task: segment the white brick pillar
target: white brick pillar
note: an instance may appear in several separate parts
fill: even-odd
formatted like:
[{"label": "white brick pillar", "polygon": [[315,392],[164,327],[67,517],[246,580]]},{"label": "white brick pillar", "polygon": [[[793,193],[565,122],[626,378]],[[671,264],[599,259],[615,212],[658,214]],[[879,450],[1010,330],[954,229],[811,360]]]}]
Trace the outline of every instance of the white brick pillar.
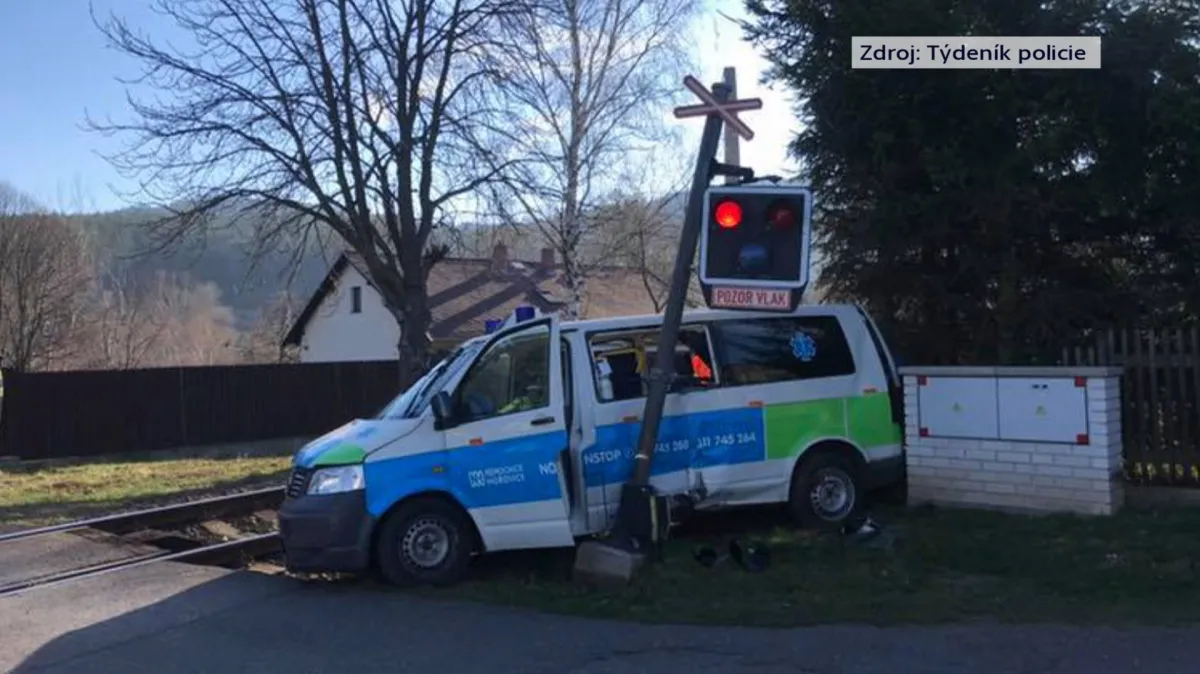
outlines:
[{"label": "white brick pillar", "polygon": [[1115,513],[1123,507],[1125,501],[1124,480],[1123,476],[1124,468],[1121,394],[1120,389],[1121,377],[1119,369],[1117,373],[1088,378],[1087,383],[1089,426],[1090,434],[1088,446],[1094,449],[1088,455],[1091,461],[1091,467],[1103,469],[1107,482],[1108,514]]},{"label": "white brick pillar", "polygon": [[[905,439],[910,502],[999,508],[1026,511],[1113,514],[1124,504],[1119,368],[1084,367],[1066,368],[910,367],[902,369],[905,399]],[[938,385],[924,389],[935,378]]]}]

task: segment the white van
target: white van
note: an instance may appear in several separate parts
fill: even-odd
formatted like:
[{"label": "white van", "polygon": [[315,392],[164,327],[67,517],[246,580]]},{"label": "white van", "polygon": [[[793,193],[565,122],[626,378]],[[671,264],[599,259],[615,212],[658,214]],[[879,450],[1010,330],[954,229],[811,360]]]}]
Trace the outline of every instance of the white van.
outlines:
[{"label": "white van", "polygon": [[[510,549],[573,546],[578,538],[604,532],[614,519],[622,483],[628,479],[645,400],[647,369],[654,361],[662,315],[648,315],[562,323],[554,315],[509,322],[494,333],[465,342],[372,419],[355,420],[299,450],[279,518],[288,569],[295,571],[360,571],[374,567],[396,584],[443,584],[459,579],[473,554]],[[867,490],[903,480],[901,387],[892,358],[876,327],[860,308],[848,305],[801,306],[792,314],[707,311],[685,312],[676,351],[677,376],[668,395],[650,478],[657,491],[701,509],[784,502],[804,525],[837,524],[856,512]]]}]

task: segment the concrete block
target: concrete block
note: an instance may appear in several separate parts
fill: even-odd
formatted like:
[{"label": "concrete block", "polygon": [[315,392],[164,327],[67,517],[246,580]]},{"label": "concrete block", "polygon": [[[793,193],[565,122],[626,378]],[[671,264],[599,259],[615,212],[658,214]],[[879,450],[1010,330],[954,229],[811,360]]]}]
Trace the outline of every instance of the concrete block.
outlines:
[{"label": "concrete block", "polygon": [[1015,486],[1011,484],[995,483],[988,483],[985,487],[985,492],[993,494],[1016,494]]},{"label": "concrete block", "polygon": [[951,468],[961,470],[976,471],[981,470],[985,467],[982,462],[973,460],[954,458],[948,459]]},{"label": "concrete block", "polygon": [[1090,461],[1087,457],[1069,456],[1054,456],[1053,465],[1085,468],[1091,466]]},{"label": "concrete block", "polygon": [[1072,491],[1090,491],[1094,490],[1093,481],[1083,478],[1052,478],[1053,486],[1063,490]]},{"label": "concrete block", "polygon": [[992,471],[982,472],[977,475],[977,479],[981,479],[990,484],[1008,484],[1008,485],[1032,483],[1032,475],[1019,473],[1009,470],[990,470]]},{"label": "concrete block", "polygon": [[574,579],[601,584],[620,584],[629,583],[636,571],[645,563],[645,555],[622,550],[600,541],[584,541],[577,549],[574,568]]},{"label": "concrete block", "polygon": [[1000,462],[1009,463],[1031,463],[1031,455],[1029,452],[1013,451],[998,451],[996,454],[996,460]]},{"label": "concrete block", "polygon": [[966,449],[964,453],[965,459],[977,461],[995,461],[997,452],[993,450],[977,448]]},{"label": "concrete block", "polygon": [[1093,480],[1101,480],[1106,479],[1109,475],[1109,471],[1105,469],[1089,468],[1071,468],[1071,477]]},{"label": "concrete block", "polygon": [[1097,459],[1106,459],[1110,451],[1108,447],[1093,445],[1079,445],[1071,446],[1070,451],[1070,456],[1082,457],[1094,460]]},{"label": "concrete block", "polygon": [[1026,450],[1035,455],[1043,455],[1047,456],[1071,454],[1073,445],[1058,443],[1033,443],[1026,446]]},{"label": "concrete block", "polygon": [[1072,477],[1071,467],[1067,467],[1050,465],[1041,465],[1037,467],[1037,474],[1046,476],[1065,477]]},{"label": "concrete block", "polygon": [[933,471],[935,477],[951,481],[968,480],[976,475],[974,471],[952,468],[938,468]]}]

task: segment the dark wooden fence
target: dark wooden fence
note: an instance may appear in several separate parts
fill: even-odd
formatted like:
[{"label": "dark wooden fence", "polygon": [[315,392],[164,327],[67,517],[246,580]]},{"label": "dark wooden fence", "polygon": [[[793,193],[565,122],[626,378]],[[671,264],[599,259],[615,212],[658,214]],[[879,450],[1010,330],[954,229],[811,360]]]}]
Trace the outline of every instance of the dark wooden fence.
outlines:
[{"label": "dark wooden fence", "polygon": [[23,373],[5,371],[0,416],[0,454],[32,459],[157,450],[323,434],[356,417],[374,414],[398,393],[399,372],[397,362],[363,362],[160,368],[116,371],[87,371]]},{"label": "dark wooden fence", "polygon": [[1200,329],[1192,327],[1184,329],[1143,329],[1135,328],[1111,330],[1096,335],[1094,342],[1086,346],[1063,349],[1063,363],[1067,365],[1102,365],[1123,366],[1125,371],[1122,382],[1122,421],[1126,478],[1135,483],[1200,487]]}]

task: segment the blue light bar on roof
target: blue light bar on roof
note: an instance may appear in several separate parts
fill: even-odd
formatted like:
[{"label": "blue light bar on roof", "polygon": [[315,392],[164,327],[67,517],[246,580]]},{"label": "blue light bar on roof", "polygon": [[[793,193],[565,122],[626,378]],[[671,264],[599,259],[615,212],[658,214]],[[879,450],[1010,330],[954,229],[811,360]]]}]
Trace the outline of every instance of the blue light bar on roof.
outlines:
[{"label": "blue light bar on roof", "polygon": [[485,319],[485,333],[490,334],[495,332],[500,329],[503,322],[501,319]]},{"label": "blue light bar on roof", "polygon": [[535,311],[534,307],[527,305],[517,306],[514,312],[517,322],[521,322],[533,319],[535,316]]}]

